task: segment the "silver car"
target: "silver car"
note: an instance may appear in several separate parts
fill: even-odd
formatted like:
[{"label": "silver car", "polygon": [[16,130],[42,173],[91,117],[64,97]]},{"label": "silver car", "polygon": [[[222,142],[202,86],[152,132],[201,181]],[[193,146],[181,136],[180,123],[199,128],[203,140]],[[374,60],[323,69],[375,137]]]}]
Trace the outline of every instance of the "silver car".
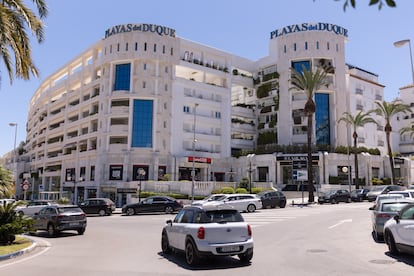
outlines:
[{"label": "silver car", "polygon": [[262,202],[260,198],[255,194],[228,194],[215,201],[212,201],[201,204],[201,206],[209,207],[210,206],[217,206],[223,204],[227,205],[232,207],[240,212],[255,212],[257,208],[258,209],[262,209]]}]

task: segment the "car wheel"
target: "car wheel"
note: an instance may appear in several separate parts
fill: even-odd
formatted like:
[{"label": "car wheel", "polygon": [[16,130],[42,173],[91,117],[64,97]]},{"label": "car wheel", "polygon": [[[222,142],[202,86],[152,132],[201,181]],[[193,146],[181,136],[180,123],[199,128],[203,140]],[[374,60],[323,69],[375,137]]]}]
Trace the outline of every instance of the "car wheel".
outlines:
[{"label": "car wheel", "polygon": [[336,204],[337,202],[334,198],[330,200],[331,205],[332,204]]},{"label": "car wheel", "polygon": [[270,205],[270,209],[271,207],[272,209],[277,207],[275,206],[277,205]]},{"label": "car wheel", "polygon": [[101,210],[100,209],[98,213],[99,215],[100,216],[105,216],[106,215],[106,211],[102,209]]},{"label": "car wheel", "polygon": [[166,233],[164,231],[162,234],[161,245],[162,251],[164,254],[168,254],[171,253],[171,246],[170,248],[168,237]]},{"label": "car wheel", "polygon": [[19,215],[23,216],[24,214],[24,212],[23,211],[19,211],[18,214]]},{"label": "car wheel", "polygon": [[279,206],[281,208],[285,208],[286,206],[286,202],[281,202]]},{"label": "car wheel", "polygon": [[186,261],[188,265],[193,266],[197,265],[199,262],[199,257],[198,252],[196,247],[190,239],[189,241],[187,241],[185,249],[185,253]]},{"label": "car wheel", "polygon": [[165,211],[166,214],[170,214],[173,213],[174,210],[173,207],[169,206],[166,206],[164,211]]},{"label": "car wheel", "polygon": [[351,203],[352,202],[351,198],[347,198],[347,203]]},{"label": "car wheel", "polygon": [[54,225],[51,223],[49,223],[47,227],[47,231],[49,236],[53,236],[52,237],[57,235],[57,232]]},{"label": "car wheel", "polygon": [[379,242],[383,240],[382,234],[381,236],[377,231],[373,230],[373,236],[376,242]]},{"label": "car wheel", "polygon": [[251,248],[252,249],[248,249],[245,253],[241,254],[238,255],[239,258],[242,263],[249,263],[253,257],[253,249]]},{"label": "car wheel", "polygon": [[128,216],[133,215],[135,215],[135,210],[132,208],[128,208],[126,211],[126,215]]},{"label": "car wheel", "polygon": [[250,212],[255,212],[256,208],[257,207],[253,204],[249,204],[247,207],[247,212],[252,213]]},{"label": "car wheel", "polygon": [[80,228],[82,229],[78,229],[77,231],[79,235],[83,235],[86,229],[87,228]]},{"label": "car wheel", "polygon": [[395,241],[391,232],[388,232],[386,236],[386,242],[388,246],[389,252],[393,255],[398,255],[399,253],[399,252],[396,246]]}]

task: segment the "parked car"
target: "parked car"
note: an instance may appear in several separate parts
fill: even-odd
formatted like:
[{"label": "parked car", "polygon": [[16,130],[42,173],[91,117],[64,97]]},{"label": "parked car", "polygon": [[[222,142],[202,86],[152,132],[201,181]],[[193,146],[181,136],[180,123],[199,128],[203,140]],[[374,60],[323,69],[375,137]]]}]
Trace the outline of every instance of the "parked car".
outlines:
[{"label": "parked car", "polygon": [[389,194],[381,194],[376,197],[375,202],[373,206],[369,208],[369,210],[373,210],[379,205],[382,200],[389,199],[404,199],[404,196],[400,194],[391,194],[387,193]]},{"label": "parked car", "polygon": [[404,196],[406,198],[414,199],[414,190],[404,190],[400,191],[392,191],[387,194],[400,194]]},{"label": "parked car", "polygon": [[16,208],[16,212],[19,214],[28,216],[32,216],[36,213],[40,211],[43,207],[48,206],[56,205],[57,203],[49,201],[43,200],[32,200],[34,201],[29,201],[27,205],[25,206],[20,206]]},{"label": "parked car", "polygon": [[363,189],[358,189],[351,191],[350,195],[351,197],[351,201],[357,202],[361,202],[367,199],[367,194],[370,190],[366,188],[361,188]]},{"label": "parked car", "polygon": [[1,206],[5,206],[7,204],[12,203],[16,201],[15,199],[0,199],[0,204]]},{"label": "parked car", "polygon": [[197,206],[187,206],[180,211],[173,220],[168,220],[163,228],[161,238],[161,246],[163,254],[168,254],[173,251],[183,251],[188,265],[193,266],[197,265],[203,256],[231,256],[238,255],[240,261],[246,263],[250,262],[253,256],[253,240],[251,227],[244,220],[238,211],[231,207],[226,205],[219,205],[213,206],[211,205],[207,207]]},{"label": "parked car", "polygon": [[262,204],[262,208],[268,208],[266,207],[274,208],[277,206],[281,208],[285,208],[286,204],[286,197],[282,192],[278,191],[268,190],[270,191],[263,191],[257,194],[257,196],[261,198]]},{"label": "parked car", "polygon": [[212,194],[206,197],[202,200],[197,200],[193,201],[192,205],[199,205],[203,204],[207,202],[216,201],[220,199],[226,195],[224,194]]},{"label": "parked car", "polygon": [[262,203],[260,198],[255,194],[226,194],[226,195],[218,200],[204,203],[200,205],[203,206],[215,206],[223,204],[231,206],[240,212],[253,212],[258,209],[262,209]]},{"label": "parked car", "polygon": [[395,199],[384,199],[376,206],[371,215],[372,227],[372,232],[374,237],[377,241],[382,240],[384,232],[384,226],[385,222],[391,218],[399,212],[403,207],[409,203],[414,201],[408,199],[400,198]]},{"label": "parked car", "polygon": [[351,197],[349,191],[342,189],[338,189],[336,190],[332,190],[325,192],[320,193],[318,197],[318,203],[321,204],[328,203],[335,204],[341,202],[347,202],[347,203],[351,202]]},{"label": "parked car", "polygon": [[160,212],[164,212],[169,214],[182,209],[183,205],[182,202],[168,196],[152,196],[144,199],[143,201],[135,203],[124,205],[122,208],[122,213],[126,215],[134,215],[140,213]]},{"label": "parked car", "polygon": [[387,221],[384,226],[384,239],[388,247],[390,253],[396,255],[401,252],[405,252],[414,255],[414,203],[410,203],[403,207],[398,214],[394,216],[394,218]]},{"label": "parked car", "polygon": [[99,216],[110,215],[111,215],[114,210],[116,209],[115,204],[111,199],[107,198],[90,198],[79,204],[79,206],[86,214],[98,214]]},{"label": "parked car", "polygon": [[62,231],[69,230],[73,230],[77,231],[79,235],[83,235],[86,229],[87,224],[87,220],[86,215],[78,206],[74,205],[53,205],[49,206],[43,207],[40,211],[35,213],[33,217],[34,221],[34,226],[36,230],[46,230],[50,236],[54,236],[58,235]]},{"label": "parked car", "polygon": [[399,191],[405,189],[401,186],[395,185],[385,185],[381,186],[376,186],[372,188],[370,192],[369,191],[367,195],[367,199],[370,203],[371,202],[375,201],[376,197],[380,194],[386,194],[391,191]]}]

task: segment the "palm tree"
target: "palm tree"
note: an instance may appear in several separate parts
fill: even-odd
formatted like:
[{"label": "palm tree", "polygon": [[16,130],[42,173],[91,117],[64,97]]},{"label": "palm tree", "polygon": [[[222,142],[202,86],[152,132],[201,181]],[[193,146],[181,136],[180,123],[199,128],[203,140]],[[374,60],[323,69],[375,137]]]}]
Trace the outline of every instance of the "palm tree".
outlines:
[{"label": "palm tree", "polygon": [[329,86],[329,81],[327,78],[327,69],[321,67],[317,67],[314,73],[310,68],[309,70],[302,66],[302,71],[300,72],[296,71],[293,67],[291,70],[292,71],[291,80],[292,87],[290,88],[298,91],[302,91],[306,94],[307,98],[304,109],[304,112],[307,117],[307,153],[308,157],[307,160],[308,182],[308,190],[309,194],[308,201],[310,202],[314,202],[314,188],[313,181],[312,158],[312,138],[313,128],[312,124],[313,120],[313,115],[316,109],[316,105],[313,99],[316,92],[318,90],[323,86]]},{"label": "palm tree", "polygon": [[354,155],[355,177],[355,185],[356,189],[359,189],[359,173],[358,162],[357,141],[358,136],[357,129],[358,127],[362,127],[366,124],[368,123],[372,123],[377,124],[377,122],[369,115],[374,111],[370,111],[366,113],[360,111],[354,116],[348,112],[344,112],[342,117],[340,118],[338,122],[345,122],[348,126],[348,124],[352,126],[353,130],[354,148]]},{"label": "palm tree", "polygon": [[0,198],[9,198],[14,195],[14,191],[13,178],[12,172],[0,166]]},{"label": "palm tree", "polygon": [[394,115],[400,113],[404,113],[404,114],[412,110],[409,105],[404,104],[399,100],[395,100],[389,104],[385,101],[382,102],[376,101],[377,108],[372,111],[376,112],[379,115],[383,117],[385,121],[385,125],[384,130],[386,134],[387,147],[388,151],[389,160],[391,169],[392,181],[393,185],[395,182],[395,178],[394,165],[392,153],[392,149],[390,141],[390,135],[392,130],[391,121]]},{"label": "palm tree", "polygon": [[0,55],[8,72],[10,83],[13,82],[14,77],[26,80],[30,80],[30,74],[36,77],[38,76],[38,70],[32,60],[30,43],[27,31],[29,30],[35,35],[38,42],[42,42],[44,38],[43,23],[41,19],[47,16],[48,11],[45,0],[31,0],[35,3],[39,17],[30,9],[25,5],[24,0],[1,0],[0,7]]}]

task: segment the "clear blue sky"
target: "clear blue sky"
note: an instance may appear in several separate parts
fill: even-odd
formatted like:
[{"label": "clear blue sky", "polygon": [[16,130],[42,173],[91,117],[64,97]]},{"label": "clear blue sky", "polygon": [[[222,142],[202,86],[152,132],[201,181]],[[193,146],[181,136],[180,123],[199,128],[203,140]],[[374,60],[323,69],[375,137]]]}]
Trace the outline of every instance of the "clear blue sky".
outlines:
[{"label": "clear blue sky", "polygon": [[348,8],[345,13],[342,8],[344,0],[337,1],[331,0],[257,0],[253,1],[219,0],[198,1],[190,0],[173,1],[169,0],[140,1],[134,0],[120,0],[116,1],[100,0],[47,0],[50,12],[45,22],[46,26],[45,40],[41,45],[32,41],[33,60],[41,72],[40,78],[27,81],[16,80],[11,87],[3,65],[0,61],[1,80],[0,93],[0,156],[13,149],[14,143],[14,128],[9,126],[10,121],[18,123],[17,144],[26,139],[26,128],[28,104],[33,93],[40,86],[41,81],[74,57],[103,37],[106,29],[115,25],[129,23],[152,23],[175,28],[177,36],[210,46],[247,58],[254,60],[267,55],[270,32],[284,26],[306,22],[316,22],[333,23],[348,29],[349,40],[346,46],[346,62],[379,75],[379,82],[385,86],[385,100],[391,100],[398,96],[398,88],[412,83],[409,46],[394,48],[393,42],[404,39],[414,40],[413,28],[414,24],[414,0],[397,0],[397,8],[384,7],[379,11],[377,7],[368,7],[369,0],[357,0],[357,9]]}]

